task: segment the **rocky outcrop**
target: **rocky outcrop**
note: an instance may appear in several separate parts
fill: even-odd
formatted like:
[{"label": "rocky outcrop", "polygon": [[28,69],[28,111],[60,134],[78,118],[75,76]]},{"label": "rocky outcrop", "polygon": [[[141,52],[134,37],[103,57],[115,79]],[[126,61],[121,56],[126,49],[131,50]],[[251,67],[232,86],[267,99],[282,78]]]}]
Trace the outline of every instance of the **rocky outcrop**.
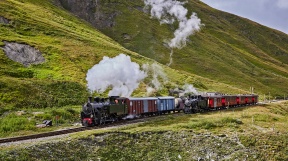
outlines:
[{"label": "rocky outcrop", "polygon": [[[58,5],[58,6],[62,7],[80,18],[88,22],[98,29],[102,29],[112,27],[115,25],[115,19],[118,14],[121,12],[117,11],[105,12],[101,10],[101,6],[105,4],[100,0],[84,0],[86,1],[80,0],[55,0],[54,4]],[[110,6],[113,3],[109,3]]]},{"label": "rocky outcrop", "polygon": [[33,47],[32,47],[28,45],[16,43],[10,42],[4,42],[5,44],[6,45],[2,48],[7,56],[9,58],[12,60],[20,63],[27,67],[28,66],[32,64],[39,64],[45,62],[45,58],[43,57],[41,52]]},{"label": "rocky outcrop", "polygon": [[0,16],[0,24],[9,24],[10,21],[4,17]]}]

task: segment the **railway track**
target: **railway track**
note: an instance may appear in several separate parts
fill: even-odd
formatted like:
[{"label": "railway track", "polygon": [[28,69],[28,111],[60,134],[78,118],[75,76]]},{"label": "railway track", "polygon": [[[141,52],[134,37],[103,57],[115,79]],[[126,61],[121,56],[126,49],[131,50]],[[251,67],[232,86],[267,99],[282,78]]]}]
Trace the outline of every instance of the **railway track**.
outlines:
[{"label": "railway track", "polygon": [[[30,135],[7,138],[4,138],[0,139],[0,144],[14,142],[22,141],[26,140],[42,138],[47,137],[60,135],[67,134],[84,131],[89,130],[100,129],[110,127],[114,127],[122,125],[127,125],[131,124],[136,123],[147,121],[156,117],[156,118],[160,116],[159,115],[155,115],[148,117],[138,118],[131,120],[123,120],[116,122],[103,124],[98,126],[88,127],[81,127],[68,129],[56,131],[42,133]],[[173,114],[184,114],[182,113],[170,113]],[[164,114],[163,116],[165,116]]]},{"label": "railway track", "polygon": [[79,127],[81,128],[76,128],[63,130],[59,131],[55,131],[43,133],[30,135],[24,136],[15,137],[7,138],[0,139],[0,144],[5,143],[14,142],[18,141],[34,139],[41,138],[45,137],[54,136],[65,134],[76,132],[84,131],[88,129],[85,127]]},{"label": "railway track", "polygon": [[[131,120],[122,120],[117,122],[99,125],[100,126],[88,127],[81,127],[68,129],[56,131],[49,132],[37,134],[22,136],[8,138],[4,138],[0,139],[0,144],[28,140],[41,138],[60,135],[67,134],[84,131],[89,130],[100,129],[110,127],[114,127],[122,125],[127,125],[141,122],[148,121],[154,118],[158,118],[161,117],[161,116],[157,115],[153,115],[153,116],[141,118],[139,118]],[[224,109],[212,111],[208,111],[210,112],[214,112],[234,110],[239,109],[255,106],[256,105],[251,105],[253,106],[245,106],[234,108]],[[179,112],[175,113],[172,113],[164,115],[163,114],[162,117],[166,116],[171,115],[184,115],[184,113],[183,112],[177,113]],[[203,114],[206,113],[208,112],[203,112]]]}]

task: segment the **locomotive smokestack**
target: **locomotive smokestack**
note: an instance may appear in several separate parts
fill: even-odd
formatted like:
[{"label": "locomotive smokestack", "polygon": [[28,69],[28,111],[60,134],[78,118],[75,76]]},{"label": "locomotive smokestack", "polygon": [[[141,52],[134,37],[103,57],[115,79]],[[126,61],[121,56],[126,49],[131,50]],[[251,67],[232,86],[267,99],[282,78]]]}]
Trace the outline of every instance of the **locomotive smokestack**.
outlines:
[{"label": "locomotive smokestack", "polygon": [[98,103],[100,102],[100,98],[99,97],[95,97],[94,100],[97,104]]},{"label": "locomotive smokestack", "polygon": [[92,103],[92,96],[89,96],[88,99],[88,103]]}]

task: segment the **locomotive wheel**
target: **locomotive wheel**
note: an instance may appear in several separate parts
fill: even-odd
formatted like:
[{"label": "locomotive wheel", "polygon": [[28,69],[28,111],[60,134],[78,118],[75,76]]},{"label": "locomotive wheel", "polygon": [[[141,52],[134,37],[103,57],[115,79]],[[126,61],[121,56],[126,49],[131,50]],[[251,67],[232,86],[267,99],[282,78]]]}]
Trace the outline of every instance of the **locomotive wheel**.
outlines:
[{"label": "locomotive wheel", "polygon": [[186,114],[190,114],[191,113],[191,109],[189,108],[184,108],[184,113]]},{"label": "locomotive wheel", "polygon": [[88,127],[89,125],[87,120],[85,120],[82,122],[82,126]]}]

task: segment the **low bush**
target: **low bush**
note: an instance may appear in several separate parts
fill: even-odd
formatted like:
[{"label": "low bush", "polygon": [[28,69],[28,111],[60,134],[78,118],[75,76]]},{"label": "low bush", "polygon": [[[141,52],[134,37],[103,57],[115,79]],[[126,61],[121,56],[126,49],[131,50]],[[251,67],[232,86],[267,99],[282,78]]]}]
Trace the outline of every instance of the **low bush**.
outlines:
[{"label": "low bush", "polygon": [[36,122],[33,120],[32,119],[30,120],[24,116],[18,116],[13,113],[9,114],[5,117],[0,120],[0,136],[2,136],[9,133],[14,132],[15,132],[23,130],[33,130],[37,127],[35,127]]},{"label": "low bush", "polygon": [[79,113],[80,115],[80,110],[81,109],[77,110],[78,106],[71,107],[66,106],[68,107],[57,108],[57,107],[41,109],[37,109],[31,108],[25,109],[25,112],[20,114],[16,114],[19,112],[14,112],[14,110],[10,109],[2,110],[2,108],[0,112],[6,111],[5,115],[2,115],[0,121],[0,136],[6,137],[12,135],[19,135],[18,132],[24,133],[27,131],[33,130],[35,132],[40,132],[44,130],[45,132],[45,129],[40,129],[36,128],[36,124],[41,124],[45,120],[52,120],[54,126],[55,125],[57,121],[57,125],[70,126],[72,122],[73,123],[75,122],[79,122],[80,120]]},{"label": "low bush", "polygon": [[185,125],[182,125],[183,128],[192,129],[212,129],[218,127],[216,126],[220,126],[215,123],[215,122],[204,120],[197,122],[191,122]]}]

